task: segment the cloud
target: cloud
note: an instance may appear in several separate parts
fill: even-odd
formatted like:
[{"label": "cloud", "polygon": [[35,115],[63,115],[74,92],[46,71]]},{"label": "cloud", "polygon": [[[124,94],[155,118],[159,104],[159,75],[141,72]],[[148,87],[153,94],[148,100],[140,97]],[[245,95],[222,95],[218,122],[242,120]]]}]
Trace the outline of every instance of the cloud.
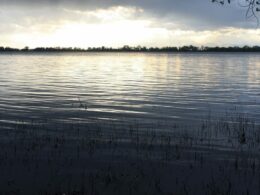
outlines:
[{"label": "cloud", "polygon": [[143,15],[160,19],[166,22],[172,21],[187,29],[198,29],[202,30],[227,27],[252,28],[256,28],[256,23],[254,20],[248,21],[245,17],[245,9],[238,5],[237,0],[230,5],[221,6],[217,4],[212,3],[211,0],[198,0],[194,1],[188,0],[121,0],[48,0],[1,0],[0,3],[3,6],[10,6],[33,7],[37,9],[42,6],[51,9],[60,8],[77,10],[82,11],[86,11],[98,9],[108,9],[111,7],[115,7],[119,6],[124,7],[135,7],[144,10]]},{"label": "cloud", "polygon": [[133,45],[161,46],[193,44],[198,46],[203,45],[234,45],[234,43],[241,45],[246,44],[260,44],[259,30],[256,29],[256,24],[254,20],[248,21],[245,18],[245,14],[243,9],[235,3],[231,5],[223,6],[211,3],[211,0],[146,0],[76,0],[72,1],[66,0],[4,0],[0,0],[0,15],[1,19],[0,28],[0,44],[22,47],[28,45],[32,47],[43,46],[75,46],[79,47],[98,46],[109,46],[118,47],[126,44]]}]

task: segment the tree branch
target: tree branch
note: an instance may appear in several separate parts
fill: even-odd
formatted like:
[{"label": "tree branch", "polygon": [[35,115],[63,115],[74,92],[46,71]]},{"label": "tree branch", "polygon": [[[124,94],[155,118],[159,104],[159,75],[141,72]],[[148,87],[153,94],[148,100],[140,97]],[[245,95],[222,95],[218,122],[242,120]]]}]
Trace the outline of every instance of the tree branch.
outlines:
[{"label": "tree branch", "polygon": [[260,13],[260,0],[241,0],[243,1],[239,0],[210,0],[214,3],[218,3],[222,5],[229,4],[231,4],[233,2],[238,2],[238,4],[242,7],[246,8],[246,17],[247,19],[253,17],[257,20],[257,24],[259,24],[259,19],[257,15],[257,11],[258,12]]}]

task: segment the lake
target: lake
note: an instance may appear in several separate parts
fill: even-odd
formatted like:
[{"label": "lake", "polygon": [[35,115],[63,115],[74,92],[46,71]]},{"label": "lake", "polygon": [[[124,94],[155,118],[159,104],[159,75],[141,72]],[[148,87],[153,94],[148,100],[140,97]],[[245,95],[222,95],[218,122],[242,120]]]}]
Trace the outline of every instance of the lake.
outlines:
[{"label": "lake", "polygon": [[177,54],[155,53],[35,53],[19,54],[12,53],[0,55],[0,189],[1,194],[122,194],[241,194],[259,195],[260,152],[260,55],[253,53],[189,53]]},{"label": "lake", "polygon": [[78,122],[88,123],[92,120],[105,121],[137,121],[141,124],[148,126],[152,123],[159,123],[164,120],[168,123],[181,123],[193,125],[208,117],[220,117],[229,112],[245,113],[247,117],[256,122],[260,123],[260,55],[252,53],[205,53],[201,54],[193,53],[189,54],[127,53],[48,53],[44,54],[8,54],[0,55],[0,127],[8,129],[13,128],[17,122],[26,122],[46,120],[54,124],[60,123],[67,124]]}]

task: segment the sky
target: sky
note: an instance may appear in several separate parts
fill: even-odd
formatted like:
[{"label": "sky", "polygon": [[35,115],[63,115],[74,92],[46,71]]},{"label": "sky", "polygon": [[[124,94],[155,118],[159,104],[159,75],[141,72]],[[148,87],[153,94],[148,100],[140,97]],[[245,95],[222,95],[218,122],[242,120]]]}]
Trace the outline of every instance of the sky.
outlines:
[{"label": "sky", "polygon": [[227,46],[260,45],[260,29],[255,18],[246,18],[246,10],[241,5],[244,0],[233,0],[231,4],[227,4],[223,6],[212,2],[212,0],[72,0],[0,0],[0,45],[21,48],[28,46],[31,48],[40,47],[79,47],[83,48],[104,46],[109,47],[121,47],[125,45],[136,46],[140,45],[150,47],[154,46],[158,47],[171,46],[193,45],[200,46]]}]

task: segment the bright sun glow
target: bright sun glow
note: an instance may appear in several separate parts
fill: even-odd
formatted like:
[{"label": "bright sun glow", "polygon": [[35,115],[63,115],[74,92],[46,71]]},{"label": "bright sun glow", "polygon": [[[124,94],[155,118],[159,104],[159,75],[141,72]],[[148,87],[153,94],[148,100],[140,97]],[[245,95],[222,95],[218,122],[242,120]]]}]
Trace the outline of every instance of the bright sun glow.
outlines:
[{"label": "bright sun glow", "polygon": [[66,45],[71,45],[75,44],[84,47],[88,45],[92,46],[99,45],[99,46],[106,45],[115,45],[120,46],[123,44],[131,43],[136,44],[142,41],[152,38],[153,34],[160,30],[154,29],[152,30],[148,28],[148,22],[144,21],[139,21],[135,22],[124,20],[126,21],[121,21],[108,24],[77,24],[79,23],[71,24],[67,24],[63,26],[54,33],[51,38],[50,42],[57,42],[57,44]]},{"label": "bright sun glow", "polygon": [[[178,46],[191,44],[199,46],[204,45],[227,45],[238,44],[242,45],[247,44],[260,44],[260,30],[240,29],[235,28],[208,30],[203,31],[189,30],[185,30],[181,29],[171,20],[173,28],[168,26],[161,21],[152,17],[148,18],[143,16],[143,10],[133,7],[122,7],[112,7],[108,9],[101,9],[85,11],[62,9],[60,16],[56,16],[52,19],[25,17],[22,23],[10,23],[9,26],[3,26],[3,28],[10,28],[10,33],[4,34],[0,37],[0,41],[5,45],[12,46],[12,45],[21,47],[28,46],[33,48],[42,46],[45,47],[54,47],[58,46],[65,47],[79,47],[83,48],[104,46],[109,47],[121,47],[125,45],[135,46],[139,45],[150,46]],[[13,10],[12,14],[18,17],[23,13]],[[1,15],[8,15],[8,13],[4,13]]]},{"label": "bright sun glow", "polygon": [[81,19],[77,21],[63,21],[52,31],[47,33],[43,32],[31,32],[29,37],[27,33],[21,33],[13,37],[15,41],[20,43],[24,42],[33,47],[40,45],[49,46],[60,46],[67,47],[72,46],[83,47],[104,46],[119,47],[123,45],[130,45],[148,44],[153,40],[163,37],[167,39],[168,35],[168,31],[166,29],[157,27],[152,27],[152,22],[145,19],[133,19],[132,16],[142,12],[142,10],[134,8],[113,7],[113,8],[106,10],[100,10],[84,12],[72,10],[65,10],[67,13],[76,15]]}]

